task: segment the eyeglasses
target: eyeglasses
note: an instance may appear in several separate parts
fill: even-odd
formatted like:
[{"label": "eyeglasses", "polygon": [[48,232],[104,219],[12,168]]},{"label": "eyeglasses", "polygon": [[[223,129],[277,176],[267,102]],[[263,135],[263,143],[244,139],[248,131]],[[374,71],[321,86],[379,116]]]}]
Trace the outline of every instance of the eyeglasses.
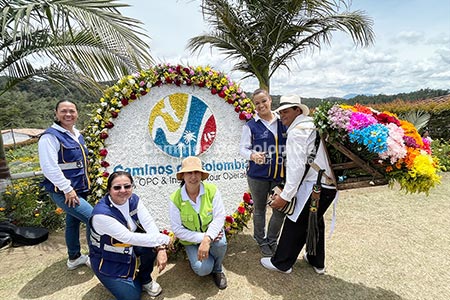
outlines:
[{"label": "eyeglasses", "polygon": [[126,190],[130,190],[132,187],[132,185],[125,185],[121,186],[119,185],[117,186],[113,186],[112,189],[116,191],[120,191],[123,187]]}]

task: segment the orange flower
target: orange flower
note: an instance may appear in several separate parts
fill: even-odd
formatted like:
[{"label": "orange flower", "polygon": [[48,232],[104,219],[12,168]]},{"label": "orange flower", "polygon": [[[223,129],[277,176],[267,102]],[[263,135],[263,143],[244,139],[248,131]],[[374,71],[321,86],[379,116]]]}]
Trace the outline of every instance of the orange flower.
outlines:
[{"label": "orange flower", "polygon": [[64,212],[63,209],[58,207],[58,208],[55,209],[55,213],[59,215],[63,213]]}]

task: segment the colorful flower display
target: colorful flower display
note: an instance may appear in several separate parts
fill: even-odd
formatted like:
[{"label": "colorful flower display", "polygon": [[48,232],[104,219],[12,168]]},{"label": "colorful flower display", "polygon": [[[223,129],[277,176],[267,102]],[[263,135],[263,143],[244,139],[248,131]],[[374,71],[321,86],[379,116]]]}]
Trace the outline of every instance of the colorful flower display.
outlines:
[{"label": "colorful flower display", "polygon": [[[440,183],[440,177],[438,173],[441,169],[437,158],[433,156],[431,152],[430,143],[421,137],[412,123],[399,119],[396,115],[388,112],[379,112],[369,107],[358,105],[334,104],[325,102],[315,109],[314,120],[321,133],[327,135],[329,140],[337,141],[365,160],[388,179],[391,188],[396,181],[400,186],[400,188],[408,193],[428,193],[430,189]],[[330,152],[332,163],[341,163],[340,158]]]}]

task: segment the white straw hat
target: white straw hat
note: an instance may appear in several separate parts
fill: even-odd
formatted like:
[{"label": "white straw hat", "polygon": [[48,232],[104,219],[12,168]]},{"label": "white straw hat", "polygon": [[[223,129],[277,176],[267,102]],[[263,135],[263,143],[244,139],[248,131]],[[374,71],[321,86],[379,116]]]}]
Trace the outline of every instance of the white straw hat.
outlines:
[{"label": "white straw hat", "polygon": [[297,95],[284,95],[286,96],[281,96],[280,101],[280,106],[274,111],[278,112],[285,109],[292,107],[300,107],[303,115],[308,116],[310,111],[309,112],[309,108],[305,105],[301,103],[301,98]]}]

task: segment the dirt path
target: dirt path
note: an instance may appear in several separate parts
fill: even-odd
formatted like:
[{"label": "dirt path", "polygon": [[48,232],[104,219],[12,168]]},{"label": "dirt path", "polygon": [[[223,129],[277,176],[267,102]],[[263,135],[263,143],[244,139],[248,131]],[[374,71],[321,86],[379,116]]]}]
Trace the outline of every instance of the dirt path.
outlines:
[{"label": "dirt path", "polygon": [[[450,258],[450,236],[448,232],[450,225],[450,174],[444,174],[443,183],[431,192],[429,197],[422,195],[405,195],[397,190],[383,187],[341,191],[337,212],[336,228],[331,238],[327,238],[327,272],[325,276],[319,276],[299,258],[292,274],[284,274],[267,271],[259,265],[260,254],[251,236],[251,227],[229,241],[229,249],[224,264],[230,287],[220,291],[216,288],[210,277],[200,278],[194,275],[183,256],[173,260],[162,274],[154,274],[164,291],[157,299],[285,299],[355,299],[409,299],[450,300]],[[62,233],[52,233],[47,242],[34,246],[0,249],[0,299],[67,299],[100,300],[112,298],[108,291],[101,285],[90,270],[85,267],[72,271],[67,271],[65,266],[66,252]],[[332,209],[327,212],[327,225],[329,229]],[[146,295],[142,299],[152,299]]]}]

